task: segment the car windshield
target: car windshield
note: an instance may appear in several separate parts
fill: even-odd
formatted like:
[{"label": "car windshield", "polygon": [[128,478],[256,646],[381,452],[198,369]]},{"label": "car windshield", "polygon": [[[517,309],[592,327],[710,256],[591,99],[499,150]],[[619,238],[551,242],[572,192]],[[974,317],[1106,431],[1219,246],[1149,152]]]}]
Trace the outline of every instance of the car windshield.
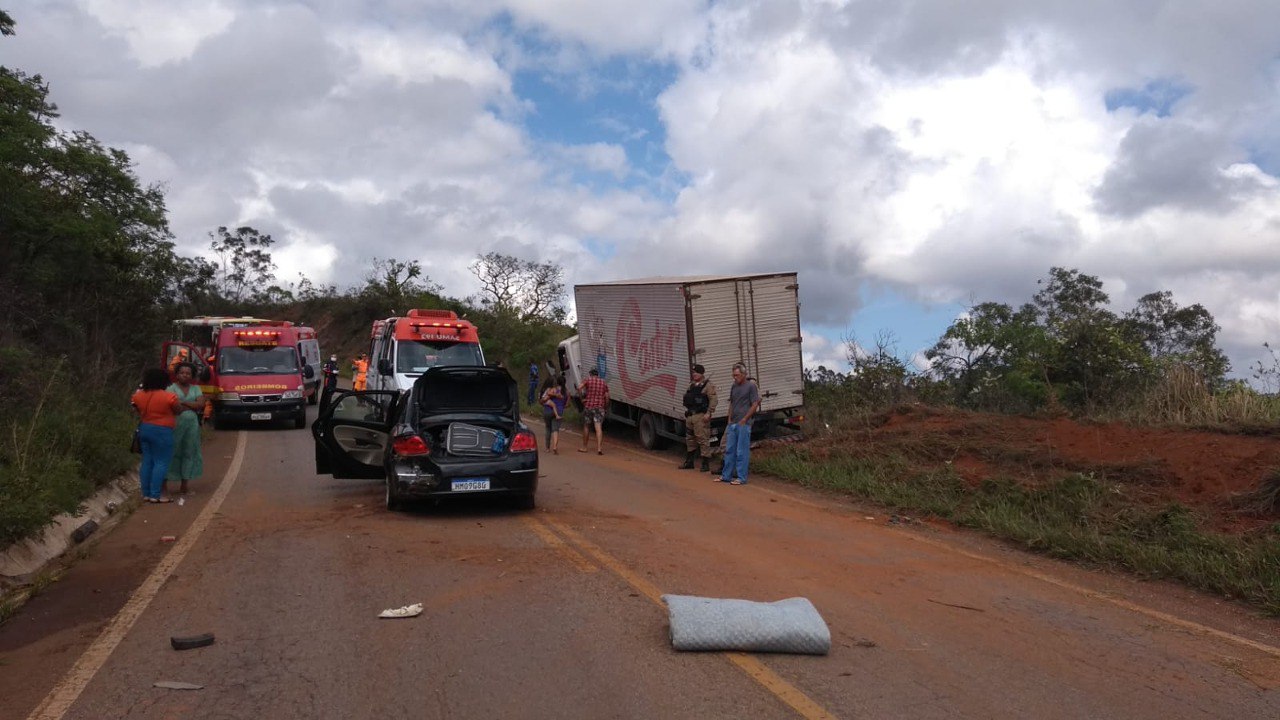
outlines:
[{"label": "car windshield", "polygon": [[437,342],[401,340],[398,343],[396,366],[398,372],[420,374],[433,367],[440,366],[483,366],[483,358],[479,344],[464,342]]},{"label": "car windshield", "polygon": [[293,347],[224,347],[219,350],[218,359],[218,373],[225,375],[244,375],[293,374],[299,372],[297,352]]}]

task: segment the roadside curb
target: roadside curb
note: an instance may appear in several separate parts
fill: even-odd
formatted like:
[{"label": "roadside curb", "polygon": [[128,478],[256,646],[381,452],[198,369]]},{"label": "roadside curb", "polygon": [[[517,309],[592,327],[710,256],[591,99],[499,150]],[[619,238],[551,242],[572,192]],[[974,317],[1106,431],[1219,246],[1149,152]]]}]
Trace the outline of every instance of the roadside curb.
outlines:
[{"label": "roadside curb", "polygon": [[103,486],[81,504],[78,514],[66,513],[56,516],[51,523],[35,536],[11,545],[0,552],[0,607],[8,606],[9,611],[15,610],[30,597],[39,577],[76,549],[94,544],[137,506],[139,495],[137,471],[130,471]]}]

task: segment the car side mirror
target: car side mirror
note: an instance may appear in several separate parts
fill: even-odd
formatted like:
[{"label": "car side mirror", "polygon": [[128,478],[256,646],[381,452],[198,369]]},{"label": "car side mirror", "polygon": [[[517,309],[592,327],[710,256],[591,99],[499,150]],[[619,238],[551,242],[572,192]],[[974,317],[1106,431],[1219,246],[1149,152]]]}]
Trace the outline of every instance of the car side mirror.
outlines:
[{"label": "car side mirror", "polygon": [[377,364],[379,374],[383,376],[390,376],[394,374],[394,371],[390,359],[386,358],[379,358]]},{"label": "car side mirror", "polygon": [[311,365],[308,364],[303,366],[303,374],[304,378],[309,379],[314,378],[315,374],[314,370]]}]

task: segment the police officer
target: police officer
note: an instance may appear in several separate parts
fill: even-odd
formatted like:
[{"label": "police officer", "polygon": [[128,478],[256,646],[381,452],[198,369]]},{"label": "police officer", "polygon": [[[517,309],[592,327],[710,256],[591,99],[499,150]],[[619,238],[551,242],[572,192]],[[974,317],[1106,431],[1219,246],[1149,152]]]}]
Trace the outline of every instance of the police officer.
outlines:
[{"label": "police officer", "polygon": [[717,404],[717,394],[715,386],[705,377],[705,368],[701,365],[693,365],[691,376],[692,381],[683,398],[685,409],[686,441],[687,457],[679,469],[693,469],[695,465],[695,458],[701,454],[701,471],[708,472],[711,454],[710,443],[710,420]]}]

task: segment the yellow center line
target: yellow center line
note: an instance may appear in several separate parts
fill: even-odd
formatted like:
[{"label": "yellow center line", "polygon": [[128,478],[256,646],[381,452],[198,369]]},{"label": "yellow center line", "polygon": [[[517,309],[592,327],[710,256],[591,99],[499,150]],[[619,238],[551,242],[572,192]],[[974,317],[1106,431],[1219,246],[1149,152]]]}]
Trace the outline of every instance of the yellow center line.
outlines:
[{"label": "yellow center line", "polygon": [[[837,717],[807,696],[804,692],[775,673],[755,657],[742,653],[730,652],[722,655],[749,677],[803,717],[812,720],[829,719]],[[608,568],[648,599],[660,607],[667,607],[662,600],[662,592],[653,584],[574,530],[563,523],[549,517],[542,519],[576,546]]]},{"label": "yellow center line", "polygon": [[583,573],[594,573],[599,571],[598,567],[592,563],[575,549],[568,545],[550,530],[535,519],[525,516],[523,520],[535,534],[547,544],[563,555]]},{"label": "yellow center line", "polygon": [[238,433],[236,449],[232,460],[217,490],[184,535],[162,559],[93,643],[81,656],[72,668],[29,716],[27,720],[60,720],[69,710],[154,598],[173,572],[194,546],[215,515],[237,479],[245,451],[247,432],[242,430]]}]

